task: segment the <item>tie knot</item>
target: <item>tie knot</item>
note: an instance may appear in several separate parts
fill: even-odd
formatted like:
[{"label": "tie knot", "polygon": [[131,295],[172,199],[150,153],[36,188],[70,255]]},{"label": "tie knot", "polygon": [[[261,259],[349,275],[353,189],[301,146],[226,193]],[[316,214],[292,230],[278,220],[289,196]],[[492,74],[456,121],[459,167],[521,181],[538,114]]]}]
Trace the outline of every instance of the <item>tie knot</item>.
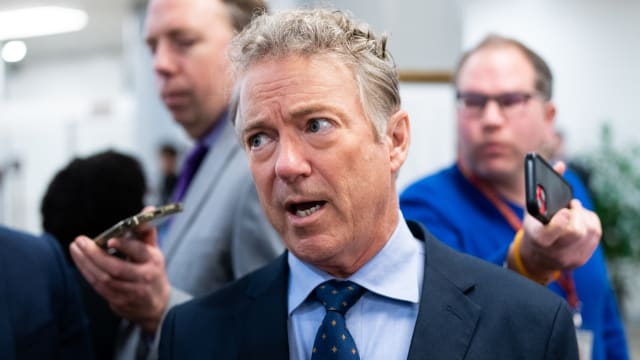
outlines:
[{"label": "tie knot", "polygon": [[365,290],[364,288],[350,281],[330,280],[319,285],[315,290],[316,297],[325,307],[327,311],[334,311],[344,315],[353,304],[361,297]]},{"label": "tie knot", "polygon": [[197,166],[196,164],[200,163],[204,157],[208,150],[208,146],[205,143],[201,142],[196,145],[190,152],[187,156],[186,160],[185,161],[185,166]]}]

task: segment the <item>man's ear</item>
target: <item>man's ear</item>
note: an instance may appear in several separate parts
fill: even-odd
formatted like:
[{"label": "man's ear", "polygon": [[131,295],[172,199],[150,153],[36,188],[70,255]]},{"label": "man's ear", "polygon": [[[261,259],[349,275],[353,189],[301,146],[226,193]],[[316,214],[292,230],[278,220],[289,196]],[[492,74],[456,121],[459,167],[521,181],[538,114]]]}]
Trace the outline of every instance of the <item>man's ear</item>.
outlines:
[{"label": "man's ear", "polygon": [[410,127],[408,114],[403,110],[399,110],[391,116],[387,124],[386,135],[390,149],[390,159],[391,171],[396,174],[407,158],[410,142]]},{"label": "man's ear", "polygon": [[545,141],[548,142],[553,142],[553,138],[555,135],[556,128],[555,130],[556,106],[552,101],[548,101],[546,104],[545,102],[544,111]]},{"label": "man's ear", "polygon": [[548,101],[545,105],[544,110],[545,122],[553,127],[553,125],[555,121],[556,115],[557,110],[555,105],[552,101]]}]

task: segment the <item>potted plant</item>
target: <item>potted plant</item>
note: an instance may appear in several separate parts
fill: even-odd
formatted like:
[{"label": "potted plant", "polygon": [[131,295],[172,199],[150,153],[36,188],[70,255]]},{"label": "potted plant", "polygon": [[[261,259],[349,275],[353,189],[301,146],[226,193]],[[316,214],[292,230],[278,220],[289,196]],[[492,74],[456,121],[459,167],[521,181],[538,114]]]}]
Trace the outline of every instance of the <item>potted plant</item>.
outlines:
[{"label": "potted plant", "polygon": [[599,216],[602,224],[603,234],[601,244],[608,262],[612,284],[622,306],[627,295],[626,278],[630,272],[629,267],[640,259],[640,148],[637,144],[621,147],[614,146],[613,134],[609,124],[602,125],[600,144],[593,150],[577,158],[576,164],[585,169],[588,175],[585,179],[591,193],[596,212]]}]

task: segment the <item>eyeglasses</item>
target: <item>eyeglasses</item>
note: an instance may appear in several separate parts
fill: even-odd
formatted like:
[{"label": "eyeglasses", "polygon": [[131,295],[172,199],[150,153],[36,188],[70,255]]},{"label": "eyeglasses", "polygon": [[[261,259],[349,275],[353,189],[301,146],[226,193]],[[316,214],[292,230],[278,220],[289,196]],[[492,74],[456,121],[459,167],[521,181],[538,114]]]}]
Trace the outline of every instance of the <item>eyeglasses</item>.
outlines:
[{"label": "eyeglasses", "polygon": [[492,100],[496,102],[500,108],[505,117],[514,117],[520,115],[524,111],[526,103],[535,95],[523,92],[509,92],[496,95],[489,95],[473,92],[457,92],[457,98],[458,108],[462,111],[464,115],[471,117],[481,117],[488,102]]}]

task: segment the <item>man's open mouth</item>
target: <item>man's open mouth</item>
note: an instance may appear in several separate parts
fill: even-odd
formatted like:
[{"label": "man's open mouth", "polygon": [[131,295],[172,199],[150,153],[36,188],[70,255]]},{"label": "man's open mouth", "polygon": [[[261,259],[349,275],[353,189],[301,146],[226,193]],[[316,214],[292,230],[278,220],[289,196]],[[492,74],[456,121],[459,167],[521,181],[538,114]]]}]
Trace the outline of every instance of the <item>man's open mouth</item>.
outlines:
[{"label": "man's open mouth", "polygon": [[292,214],[299,217],[306,217],[311,215],[316,212],[326,204],[326,201],[313,201],[310,202],[293,203],[287,206],[287,211]]}]

